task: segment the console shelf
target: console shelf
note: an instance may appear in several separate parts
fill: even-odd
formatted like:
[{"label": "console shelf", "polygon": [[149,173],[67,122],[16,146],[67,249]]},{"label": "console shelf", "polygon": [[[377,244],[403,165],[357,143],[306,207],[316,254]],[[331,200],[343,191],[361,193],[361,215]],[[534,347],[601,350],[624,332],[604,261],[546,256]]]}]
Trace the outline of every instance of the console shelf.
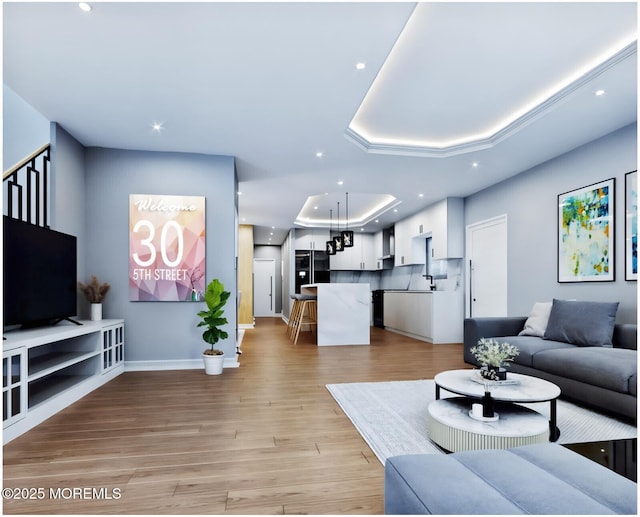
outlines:
[{"label": "console shelf", "polygon": [[92,376],[86,375],[58,375],[53,379],[46,382],[37,382],[29,384],[28,395],[28,409],[34,409],[40,405],[45,403],[50,399],[88,379]]},{"label": "console shelf", "polygon": [[28,362],[28,382],[32,382],[48,375],[56,372],[63,368],[70,366],[96,356],[98,352],[53,352],[48,354],[36,357],[32,359]]},{"label": "console shelf", "polygon": [[78,326],[66,321],[52,327],[9,331],[4,334],[3,349],[3,438],[6,443],[50,417],[124,371],[124,319],[84,321]]}]

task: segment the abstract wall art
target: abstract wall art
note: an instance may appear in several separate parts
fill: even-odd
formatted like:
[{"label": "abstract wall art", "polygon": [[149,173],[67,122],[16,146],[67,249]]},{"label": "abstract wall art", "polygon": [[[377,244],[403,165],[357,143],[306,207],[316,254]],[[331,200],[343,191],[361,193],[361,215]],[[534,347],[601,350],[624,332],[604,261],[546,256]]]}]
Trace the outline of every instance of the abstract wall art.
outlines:
[{"label": "abstract wall art", "polygon": [[615,281],[614,242],[615,177],[607,180],[558,195],[558,282]]},{"label": "abstract wall art", "polygon": [[205,287],[205,198],[198,196],[130,195],[129,208],[129,297],[130,301],[201,301]]},{"label": "abstract wall art", "polygon": [[638,218],[638,209],[637,204],[638,200],[637,185],[637,171],[633,171],[625,174],[625,280],[637,280],[638,267],[637,258]]}]

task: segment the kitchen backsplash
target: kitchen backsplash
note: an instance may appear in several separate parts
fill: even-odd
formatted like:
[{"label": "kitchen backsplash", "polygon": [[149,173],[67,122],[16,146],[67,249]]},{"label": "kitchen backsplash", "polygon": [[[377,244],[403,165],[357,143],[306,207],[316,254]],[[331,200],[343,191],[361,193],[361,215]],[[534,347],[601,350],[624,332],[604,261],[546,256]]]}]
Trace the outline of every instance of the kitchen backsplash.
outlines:
[{"label": "kitchen backsplash", "polygon": [[[331,271],[330,276],[331,283],[369,283],[371,290],[429,290],[429,280],[424,277],[427,268],[423,265],[408,265],[380,271]],[[448,273],[447,278],[435,280],[437,290],[455,290],[461,288],[461,260],[450,261],[448,265]]]}]

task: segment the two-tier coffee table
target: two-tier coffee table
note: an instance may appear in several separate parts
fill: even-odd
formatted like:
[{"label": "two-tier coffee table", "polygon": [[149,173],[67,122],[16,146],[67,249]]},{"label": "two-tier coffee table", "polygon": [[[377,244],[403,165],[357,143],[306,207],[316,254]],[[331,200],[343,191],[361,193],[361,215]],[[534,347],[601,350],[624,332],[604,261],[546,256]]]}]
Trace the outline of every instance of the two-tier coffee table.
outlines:
[{"label": "two-tier coffee table", "polygon": [[[509,372],[510,384],[495,383],[488,388],[496,404],[496,411],[499,415],[499,420],[491,422],[483,422],[474,419],[468,414],[473,402],[478,402],[482,399],[485,389],[483,384],[472,379],[472,375],[478,375],[477,371],[468,369],[445,371],[435,376],[436,400],[429,405],[429,437],[440,446],[453,452],[477,448],[506,448],[533,443],[556,441],[560,435],[557,426],[557,399],[562,391],[553,383],[535,377]],[[550,402],[550,420],[540,414],[517,403]],[[440,398],[441,389],[464,397]]]}]

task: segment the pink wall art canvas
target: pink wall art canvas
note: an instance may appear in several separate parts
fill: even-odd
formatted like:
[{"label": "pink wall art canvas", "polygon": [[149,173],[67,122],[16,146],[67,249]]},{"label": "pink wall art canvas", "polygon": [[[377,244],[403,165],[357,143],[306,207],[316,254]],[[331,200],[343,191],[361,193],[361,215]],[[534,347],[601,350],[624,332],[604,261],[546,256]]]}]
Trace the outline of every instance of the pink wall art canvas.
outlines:
[{"label": "pink wall art canvas", "polygon": [[129,300],[134,301],[201,301],[205,288],[205,198],[200,196],[142,195],[130,195],[129,211]]}]

